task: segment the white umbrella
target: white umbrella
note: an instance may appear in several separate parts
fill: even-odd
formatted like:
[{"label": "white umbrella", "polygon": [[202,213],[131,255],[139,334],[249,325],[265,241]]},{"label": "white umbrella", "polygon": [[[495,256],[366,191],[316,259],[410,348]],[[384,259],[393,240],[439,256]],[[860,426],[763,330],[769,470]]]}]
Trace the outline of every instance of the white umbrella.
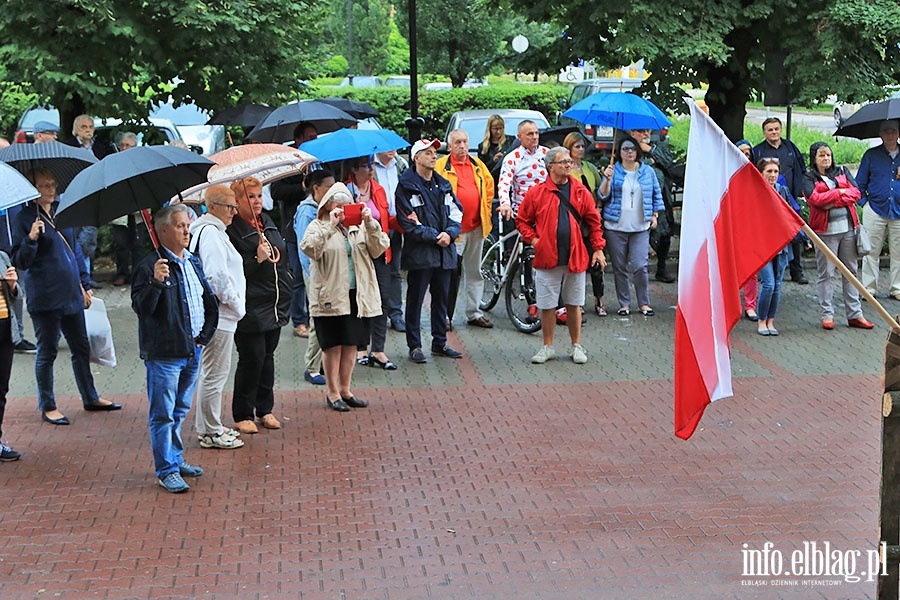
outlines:
[{"label": "white umbrella", "polygon": [[40,193],[28,180],[28,179],[12,167],[5,163],[0,162],[0,203],[0,210],[5,210],[39,197]]}]

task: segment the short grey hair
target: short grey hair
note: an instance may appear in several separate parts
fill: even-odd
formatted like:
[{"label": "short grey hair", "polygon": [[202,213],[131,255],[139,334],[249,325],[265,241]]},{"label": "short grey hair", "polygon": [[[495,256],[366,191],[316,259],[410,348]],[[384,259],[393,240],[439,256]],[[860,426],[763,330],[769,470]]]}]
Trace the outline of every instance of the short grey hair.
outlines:
[{"label": "short grey hair", "polygon": [[78,124],[82,121],[88,120],[93,125],[93,117],[87,114],[82,114],[75,117],[73,121],[73,126],[72,131],[73,135],[77,135]]},{"label": "short grey hair", "polygon": [[556,162],[556,158],[561,154],[570,154],[569,150],[563,146],[560,146],[549,149],[545,157],[545,165],[549,165],[552,163]]},{"label": "short grey hair", "polygon": [[454,135],[464,135],[468,141],[468,134],[465,130],[461,128],[459,128],[452,130],[448,135],[448,141],[452,139]]},{"label": "short grey hair", "polygon": [[180,203],[176,204],[170,204],[163,207],[156,212],[154,216],[154,227],[158,228],[162,226],[167,226],[171,225],[173,216],[178,212],[184,212],[190,219],[193,213],[186,205]]},{"label": "short grey hair", "polygon": [[115,141],[116,145],[119,145],[123,140],[128,139],[133,139],[136,145],[138,141],[138,137],[135,133],[126,131],[120,133],[116,136]]}]

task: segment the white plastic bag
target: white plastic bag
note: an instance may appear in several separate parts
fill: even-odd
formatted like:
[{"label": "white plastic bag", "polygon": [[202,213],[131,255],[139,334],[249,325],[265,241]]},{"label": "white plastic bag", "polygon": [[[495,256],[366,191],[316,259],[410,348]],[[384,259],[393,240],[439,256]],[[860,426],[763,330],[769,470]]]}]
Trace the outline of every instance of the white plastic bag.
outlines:
[{"label": "white plastic bag", "polygon": [[90,345],[90,362],[104,366],[115,367],[117,363],[111,326],[107,314],[104,301],[94,296],[90,308],[85,310],[85,323]]}]

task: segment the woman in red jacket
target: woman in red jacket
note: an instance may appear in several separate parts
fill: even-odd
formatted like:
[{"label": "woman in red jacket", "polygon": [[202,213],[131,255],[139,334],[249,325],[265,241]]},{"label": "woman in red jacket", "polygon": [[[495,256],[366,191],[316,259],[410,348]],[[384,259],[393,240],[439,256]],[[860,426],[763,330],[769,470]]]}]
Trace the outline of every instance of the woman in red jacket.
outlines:
[{"label": "woman in red jacket", "polygon": [[[810,146],[810,166],[805,174],[804,193],[810,208],[810,226],[853,274],[857,274],[857,239],[859,224],[856,205],[861,196],[853,177],[846,168],[834,166],[832,150],[825,142],[816,142]],[[816,248],[817,269],[818,273],[817,290],[820,306],[822,327],[827,330],[834,330],[834,312],[833,301],[835,267],[820,250]],[[848,280],[843,278],[843,298],[849,327],[871,329],[875,325],[864,318],[858,291]]]},{"label": "woman in red jacket", "polygon": [[[344,162],[345,183],[353,194],[356,202],[366,205],[371,211],[373,218],[380,223],[383,232],[388,233],[389,229],[402,232],[395,216],[390,216],[385,189],[374,178],[374,168],[371,156],[352,159]],[[384,352],[387,328],[387,316],[383,314],[371,319],[371,353],[367,349],[367,345],[359,345],[357,360],[359,365],[377,367],[387,370],[397,370],[397,365],[390,360]],[[373,260],[383,308],[389,304],[388,297],[390,278],[391,251],[389,247],[384,254]]]}]

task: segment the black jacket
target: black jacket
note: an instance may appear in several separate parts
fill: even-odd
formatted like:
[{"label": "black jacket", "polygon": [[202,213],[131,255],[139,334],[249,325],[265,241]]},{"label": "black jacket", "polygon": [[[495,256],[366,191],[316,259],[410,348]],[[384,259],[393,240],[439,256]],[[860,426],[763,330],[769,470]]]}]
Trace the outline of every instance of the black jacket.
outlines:
[{"label": "black jacket", "polygon": [[282,327],[288,322],[290,315],[292,277],[289,267],[289,261],[285,242],[271,218],[263,212],[261,216],[265,235],[270,244],[277,249],[281,256],[280,261],[276,263],[268,262],[258,263],[256,259],[259,237],[257,230],[240,216],[236,216],[226,230],[230,240],[242,257],[246,282],[246,313],[237,326],[237,333],[259,333]]},{"label": "black jacket", "polygon": [[204,324],[199,335],[195,340],[192,336],[190,318],[186,299],[184,274],[177,262],[169,261],[170,277],[162,284],[153,277],[154,266],[159,257],[152,252],[135,268],[132,284],[132,307],[139,317],[139,337],[140,357],[145,360],[188,358],[193,356],[196,344],[205,345],[210,341],[218,323],[218,302],[209,285],[198,257],[192,254],[189,260],[194,267],[203,288]]},{"label": "black jacket", "polygon": [[[454,241],[460,235],[461,229],[462,208],[449,181],[433,172],[431,181],[427,182],[412,168],[405,171],[400,177],[395,195],[397,219],[404,232],[404,248],[401,259],[403,268],[409,270],[433,268],[446,269],[455,269],[457,265],[457,253]],[[443,232],[448,233],[452,242],[444,248],[437,245],[437,236]],[[412,212],[416,213],[419,223],[412,222],[408,217]]]}]

